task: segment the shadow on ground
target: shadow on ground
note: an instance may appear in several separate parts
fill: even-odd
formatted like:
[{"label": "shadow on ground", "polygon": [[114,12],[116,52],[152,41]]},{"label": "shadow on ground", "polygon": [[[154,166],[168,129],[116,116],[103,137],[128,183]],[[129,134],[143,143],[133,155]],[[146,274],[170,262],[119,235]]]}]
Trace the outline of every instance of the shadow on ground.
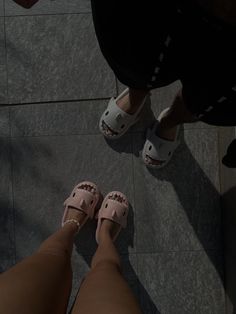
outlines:
[{"label": "shadow on ground", "polygon": [[[123,274],[135,294],[137,299],[140,299],[140,296],[142,296],[142,303],[145,304],[145,313],[160,314],[160,313],[156,306],[151,299],[149,295],[140,281],[134,269],[133,268],[129,259],[129,248],[132,248],[134,245],[134,215],[132,206],[130,205],[128,228],[122,230],[116,242],[116,246],[121,256],[121,260],[123,265]],[[83,247],[86,242],[88,246],[88,240],[93,234],[93,240],[89,244],[93,251],[93,255],[96,252],[97,245],[94,239],[94,231],[96,230],[96,226],[95,222],[92,224],[90,224],[81,230],[80,237],[76,239],[75,243],[78,254],[82,255],[89,267],[91,265],[92,255],[86,255],[83,251]],[[80,252],[82,248],[82,253]]]},{"label": "shadow on ground", "polygon": [[[176,172],[175,168],[180,169],[180,164],[184,162],[178,156],[178,151],[173,159],[172,163],[162,170],[156,171],[150,170],[151,175],[157,179],[171,182],[187,215],[189,222],[192,226],[201,244],[218,273],[223,283],[224,283],[224,275],[222,271],[222,266],[215,262],[214,258],[208,253],[210,249],[211,243],[215,243],[215,239],[211,239],[207,233],[207,230],[200,230],[192,210],[189,206],[189,196],[192,191],[186,191],[186,185],[179,184],[182,182],[190,182],[197,179],[197,182],[201,182],[201,189],[202,197],[211,198],[212,200],[216,200],[220,197],[218,192],[203,171],[193,156],[186,144],[182,141],[183,143],[179,149],[180,150],[184,151],[185,160],[189,161],[187,166],[194,170],[195,175],[194,179],[189,171]],[[120,239],[117,244],[119,250],[123,258],[125,258],[125,272],[128,277],[128,280],[137,296],[142,296],[145,306],[145,312],[156,314],[160,313],[147,292],[138,278],[128,258],[129,252],[129,247],[133,248],[134,238],[134,231],[133,212],[131,208],[130,213],[129,227],[121,234]],[[86,227],[81,231],[80,238],[75,242],[78,253],[82,255],[87,264],[90,265],[92,254],[88,255],[83,248],[85,244],[88,248],[88,234],[95,234],[90,232]],[[13,154],[17,154],[18,159],[17,164],[14,165],[15,169],[20,167],[35,155],[34,154],[29,145],[29,148],[25,150],[27,155],[21,155],[19,151],[12,151]],[[49,151],[42,146],[37,149],[50,158],[51,158]],[[36,180],[40,182],[41,178],[39,173],[34,172],[34,168],[32,168],[32,175]],[[96,244],[94,239],[93,242],[89,242],[90,250],[94,253],[96,249]],[[109,146],[118,152],[120,145],[116,143],[113,143]],[[53,185],[57,190],[59,182],[50,182],[51,178],[47,183]],[[140,145],[133,153],[137,156],[142,148]],[[218,243],[218,248],[222,249],[222,243]],[[93,228],[94,231],[96,226],[92,225],[87,228]],[[129,149],[126,153],[132,153]],[[203,194],[207,189],[207,195]],[[175,167],[177,163],[179,167]],[[211,211],[209,215],[213,214]]]}]

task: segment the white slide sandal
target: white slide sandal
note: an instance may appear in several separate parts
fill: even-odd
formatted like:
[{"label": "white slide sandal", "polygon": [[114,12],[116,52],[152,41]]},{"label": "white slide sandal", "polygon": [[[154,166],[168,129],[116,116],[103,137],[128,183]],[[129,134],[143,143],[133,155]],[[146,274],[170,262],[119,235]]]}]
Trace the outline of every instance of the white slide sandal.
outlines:
[{"label": "white slide sandal", "polygon": [[[117,101],[124,97],[125,96],[129,93],[129,89],[127,88],[115,99],[116,98],[111,98],[108,104],[107,108],[102,115],[100,119],[99,126],[99,128],[101,132],[106,138],[111,140],[120,138],[123,135],[127,132],[129,128],[139,120],[140,114],[143,107],[147,98],[147,95],[144,99],[142,103],[139,108],[135,114],[129,114],[124,111],[117,105]],[[106,130],[107,127],[112,131],[108,133],[107,134]]]},{"label": "white slide sandal", "polygon": [[[152,127],[152,128],[147,130],[147,135],[145,144],[142,152],[142,156],[143,160],[147,167],[155,169],[160,169],[166,166],[171,159],[174,152],[179,145],[179,134],[180,126],[177,126],[177,130],[176,135],[174,141],[166,140],[161,138],[156,135],[156,130],[159,123],[163,116],[168,112],[169,108],[168,108],[164,110],[163,110],[159,116],[157,120]],[[160,164],[153,164],[147,160],[149,156],[152,159],[160,162]]]}]

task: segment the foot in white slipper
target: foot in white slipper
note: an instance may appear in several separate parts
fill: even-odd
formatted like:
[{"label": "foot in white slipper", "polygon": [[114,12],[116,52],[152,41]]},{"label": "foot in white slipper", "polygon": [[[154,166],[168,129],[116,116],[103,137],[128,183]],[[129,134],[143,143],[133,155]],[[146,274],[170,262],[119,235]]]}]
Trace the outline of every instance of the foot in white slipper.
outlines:
[{"label": "foot in white slipper", "polygon": [[121,98],[128,98],[129,93],[129,89],[125,89],[116,99],[111,98],[105,111],[101,116],[99,124],[99,128],[101,132],[106,138],[111,139],[118,139],[127,132],[129,128],[139,120],[140,114],[143,107],[145,103],[147,96],[144,99],[141,104],[138,108],[136,112],[132,114],[128,113],[121,108],[117,103],[123,99]]},{"label": "foot in white slipper", "polygon": [[121,229],[126,227],[129,208],[129,204],[127,199],[125,195],[121,192],[113,191],[108,194],[105,198],[99,211],[98,216],[98,223],[96,233],[96,240],[98,244],[100,239],[103,234],[105,236],[109,233],[113,241],[115,241]]},{"label": "foot in white slipper", "polygon": [[170,108],[166,108],[160,115],[155,123],[151,129],[148,129],[147,134],[146,142],[145,142],[143,150],[142,155],[143,160],[147,167],[158,169],[162,168],[167,165],[179,144],[178,138],[180,126],[177,126],[175,135],[174,140],[169,140],[162,138],[157,135],[157,131],[158,125],[161,119],[165,116],[169,109]]}]

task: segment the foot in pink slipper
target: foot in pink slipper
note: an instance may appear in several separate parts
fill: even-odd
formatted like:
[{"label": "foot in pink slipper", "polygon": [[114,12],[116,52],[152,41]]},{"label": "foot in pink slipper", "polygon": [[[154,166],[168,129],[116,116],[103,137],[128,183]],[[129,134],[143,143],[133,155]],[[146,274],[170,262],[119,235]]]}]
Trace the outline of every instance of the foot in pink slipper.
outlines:
[{"label": "foot in pink slipper", "polygon": [[100,204],[102,197],[97,185],[91,182],[85,181],[78,184],[73,190],[70,196],[65,200],[64,205],[66,206],[62,220],[62,228],[66,224],[70,223],[74,223],[78,226],[78,231],[86,222],[89,218],[93,219],[98,208]]},{"label": "foot in pink slipper", "polygon": [[108,194],[105,198],[99,211],[98,216],[98,223],[96,233],[96,240],[98,244],[99,242],[100,231],[102,225],[106,226],[111,233],[113,241],[115,241],[121,229],[126,227],[129,208],[129,204],[127,199],[125,195],[117,191],[113,191]]}]

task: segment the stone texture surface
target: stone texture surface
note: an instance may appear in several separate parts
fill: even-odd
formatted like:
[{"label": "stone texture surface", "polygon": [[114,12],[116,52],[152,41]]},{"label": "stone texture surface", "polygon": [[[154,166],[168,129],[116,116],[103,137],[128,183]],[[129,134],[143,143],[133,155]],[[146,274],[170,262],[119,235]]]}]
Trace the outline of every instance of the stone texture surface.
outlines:
[{"label": "stone texture surface", "polygon": [[[122,260],[124,275],[138,299],[145,314],[176,314],[180,313],[223,314],[225,308],[224,285],[224,260],[222,242],[219,169],[220,158],[218,152],[218,129],[199,123],[186,125],[181,130],[181,144],[167,167],[159,171],[148,170],[142,162],[141,153],[145,139],[145,130],[163,109],[171,105],[175,94],[180,87],[179,82],[152,92],[151,100],[142,115],[143,119],[118,141],[107,142],[99,132],[98,122],[111,96],[115,96],[125,87],[117,83],[115,78],[102,56],[94,32],[89,1],[85,0],[52,1],[42,0],[29,10],[22,9],[10,0],[5,0],[5,17],[0,17],[0,104],[11,104],[0,109],[0,138],[1,142],[0,161],[0,187],[1,191],[0,212],[0,272],[4,271],[23,258],[33,253],[42,242],[59,227],[63,211],[63,202],[75,184],[83,180],[91,180],[98,184],[104,195],[112,190],[120,190],[126,194],[130,202],[128,228],[122,231],[116,243]],[[89,270],[92,257],[97,247],[95,240],[96,221],[92,221],[84,227],[75,241],[72,263],[74,273],[70,307],[73,302],[82,279]],[[4,15],[3,2],[0,1],[0,16]]]},{"label": "stone texture surface", "polygon": [[77,15],[58,15],[18,17],[6,17],[7,54],[8,52],[8,73],[9,99],[11,103],[23,103],[47,101],[99,98],[111,96],[115,91],[115,78],[102,56],[97,43],[94,32],[91,14],[81,14]]},{"label": "stone texture surface", "polygon": [[61,14],[70,13],[84,13],[91,12],[90,1],[88,0],[64,0],[66,1],[60,0],[39,0],[34,6],[29,9],[26,9],[20,6],[11,0],[5,0],[5,12],[6,16],[35,15]]}]

